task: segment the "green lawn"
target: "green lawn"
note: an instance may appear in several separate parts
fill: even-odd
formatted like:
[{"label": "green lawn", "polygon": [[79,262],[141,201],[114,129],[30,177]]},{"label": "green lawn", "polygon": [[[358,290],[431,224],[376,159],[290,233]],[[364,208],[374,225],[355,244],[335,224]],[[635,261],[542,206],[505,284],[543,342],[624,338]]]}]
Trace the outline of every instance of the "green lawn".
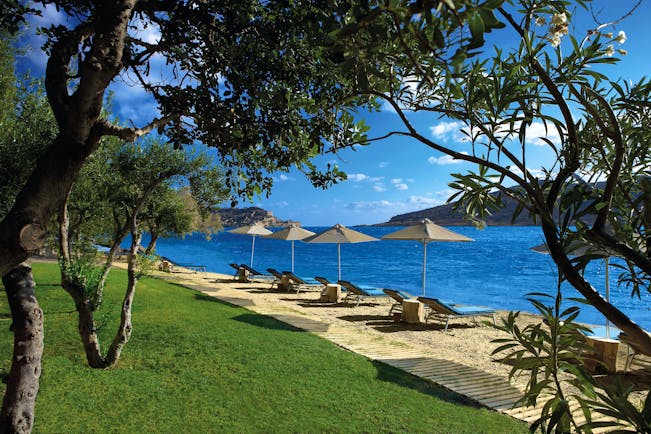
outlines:
[{"label": "green lawn", "polygon": [[[134,332],[117,367],[109,370],[94,370],[87,367],[76,329],[76,317],[71,299],[58,285],[58,267],[54,264],[34,264],[38,296],[45,314],[45,348],[40,392],[37,400],[35,432],[280,432],[481,432],[496,433],[527,432],[526,426],[508,417],[483,409],[476,408],[455,395],[427,384],[403,372],[340,349],[326,340],[294,329],[273,319],[205,297],[200,293],[155,279],[145,279],[140,282],[135,299],[133,313]],[[105,323],[101,333],[105,346],[116,327],[118,310],[127,274],[117,269],[112,272],[99,318]],[[4,375],[9,371],[12,338],[6,296],[0,293],[0,373]]]}]

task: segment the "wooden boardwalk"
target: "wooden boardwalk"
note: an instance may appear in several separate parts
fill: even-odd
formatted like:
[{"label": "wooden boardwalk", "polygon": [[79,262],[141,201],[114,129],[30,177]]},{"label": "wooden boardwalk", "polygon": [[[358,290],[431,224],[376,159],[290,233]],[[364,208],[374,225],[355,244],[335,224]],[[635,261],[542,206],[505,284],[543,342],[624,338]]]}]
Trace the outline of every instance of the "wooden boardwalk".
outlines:
[{"label": "wooden boardwalk", "polygon": [[[231,304],[243,307],[254,312],[272,317],[299,329],[311,332],[328,340],[345,349],[405,371],[464,396],[486,407],[526,422],[530,424],[540,416],[540,406],[526,408],[515,405],[523,395],[522,390],[511,384],[506,379],[463,364],[457,361],[442,359],[434,353],[423,348],[414,348],[404,343],[365,333],[332,323],[314,320],[307,314],[297,309],[290,310],[276,303],[264,302],[255,297],[254,293],[237,289],[230,285],[207,286],[188,281],[180,281],[182,285],[199,291]],[[575,408],[578,422],[582,423],[584,420],[579,408]],[[597,414],[593,414],[594,420],[606,420]],[[608,429],[594,429],[595,433],[608,432]]]}]

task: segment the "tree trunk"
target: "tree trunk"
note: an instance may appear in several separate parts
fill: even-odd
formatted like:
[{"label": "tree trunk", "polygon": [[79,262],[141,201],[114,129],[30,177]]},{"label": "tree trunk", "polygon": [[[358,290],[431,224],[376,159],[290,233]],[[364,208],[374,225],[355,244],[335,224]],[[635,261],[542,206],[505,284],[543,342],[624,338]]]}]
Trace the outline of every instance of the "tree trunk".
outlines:
[{"label": "tree trunk", "polygon": [[[59,225],[59,250],[60,260],[62,260],[64,264],[68,265],[70,262],[70,254],[69,231],[69,224],[68,203],[72,187],[72,183],[70,188],[67,194],[66,194],[64,202],[60,209],[58,221]],[[64,277],[62,272],[62,281]]]},{"label": "tree trunk", "polygon": [[13,320],[11,327],[14,334],[14,349],[11,367],[6,390],[0,415],[0,433],[27,433],[31,432],[34,420],[34,409],[36,397],[39,389],[39,379],[41,372],[41,361],[43,349],[43,313],[34,294],[35,285],[31,271],[31,267],[26,264],[22,264],[3,276],[2,280],[5,288]]},{"label": "tree trunk", "polygon": [[137,229],[135,218],[133,216],[131,228],[132,241],[128,261],[128,285],[122,305],[121,318],[120,324],[117,333],[112,342],[105,359],[107,367],[114,366],[121,354],[122,350],[131,337],[132,327],[131,316],[132,318],[132,305],[137,283],[136,266],[136,261],[138,250],[140,245],[141,235]]},{"label": "tree trunk", "polygon": [[620,329],[627,334],[630,340],[635,342],[639,346],[639,350],[646,355],[651,356],[651,335],[645,331],[622,312],[610,303],[584,279],[580,272],[578,272],[564,252],[555,232],[555,228],[551,226],[543,221],[541,224],[550,253],[559,270],[571,285],[593,306],[600,312],[611,322]]},{"label": "tree trunk", "polygon": [[151,231],[151,238],[149,243],[145,251],[145,254],[148,255],[154,254],[156,250],[156,246],[157,240],[159,236],[158,232],[154,231]]},{"label": "tree trunk", "polygon": [[91,304],[87,298],[83,300],[75,301],[78,314],[78,331],[83,344],[89,366],[93,368],[97,368],[101,369],[107,366],[102,356],[100,344],[94,319],[93,311],[91,308]]},{"label": "tree trunk", "polygon": [[74,300],[78,316],[78,330],[86,355],[89,366],[93,368],[97,368],[101,369],[107,367],[101,353],[101,348],[95,324],[93,310],[91,301],[77,288],[62,276],[62,286],[70,295]]},{"label": "tree trunk", "polygon": [[87,157],[96,149],[98,143],[79,143],[65,137],[59,136],[52,145],[47,148],[37,163],[36,167],[16,199],[14,206],[0,223],[0,275],[3,276],[28,258],[31,253],[37,251],[45,245],[45,230],[53,215],[59,211],[71,187]]}]

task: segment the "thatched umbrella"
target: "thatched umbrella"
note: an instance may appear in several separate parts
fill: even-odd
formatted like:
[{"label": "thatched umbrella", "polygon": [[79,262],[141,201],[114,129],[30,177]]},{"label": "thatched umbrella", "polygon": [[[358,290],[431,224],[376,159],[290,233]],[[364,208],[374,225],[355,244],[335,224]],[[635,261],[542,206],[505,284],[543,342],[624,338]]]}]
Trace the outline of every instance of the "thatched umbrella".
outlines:
[{"label": "thatched umbrella", "polygon": [[235,234],[243,234],[252,236],[252,242],[251,255],[250,266],[253,267],[253,263],[255,242],[255,237],[259,235],[263,236],[273,233],[262,225],[257,223],[253,223],[255,224],[240,227],[227,231]]},{"label": "thatched umbrella", "polygon": [[294,244],[295,240],[302,240],[315,234],[314,232],[307,230],[295,225],[291,225],[286,228],[263,237],[271,239],[287,240],[292,242],[291,268],[292,274],[294,271]]},{"label": "thatched umbrella", "polygon": [[444,228],[435,224],[428,219],[424,219],[419,223],[380,237],[384,240],[411,240],[420,241],[423,245],[424,250],[423,259],[422,282],[422,294],[425,295],[426,283],[427,244],[430,242],[469,242],[474,240],[472,239]]},{"label": "thatched umbrella", "polygon": [[363,242],[378,241],[378,239],[357,231],[345,227],[339,224],[337,224],[332,227],[322,232],[302,240],[308,243],[337,243],[338,259],[338,279],[341,280],[341,256],[340,245],[343,243],[356,243]]}]

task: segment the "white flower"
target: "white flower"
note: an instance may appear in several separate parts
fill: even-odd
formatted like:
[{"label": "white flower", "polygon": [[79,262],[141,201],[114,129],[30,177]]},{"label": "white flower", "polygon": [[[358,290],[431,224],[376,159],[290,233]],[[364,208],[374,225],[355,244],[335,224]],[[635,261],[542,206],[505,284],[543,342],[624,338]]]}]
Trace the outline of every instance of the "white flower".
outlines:
[{"label": "white flower", "polygon": [[551,23],[552,26],[556,26],[560,25],[567,24],[567,18],[565,13],[563,12],[564,13],[554,14],[552,18]]},{"label": "white flower", "polygon": [[549,30],[552,40],[555,41],[564,35],[564,34],[568,34],[568,27],[567,18],[565,13],[558,14],[554,14],[550,23]]},{"label": "white flower", "polygon": [[536,18],[535,23],[538,26],[542,26],[546,24],[546,18],[542,16],[540,16]]},{"label": "white flower", "polygon": [[623,44],[627,39],[626,35],[624,31],[619,31],[619,32],[616,38],[615,39],[618,43]]},{"label": "white flower", "polygon": [[618,49],[619,54],[620,54],[624,56],[628,54],[628,51],[623,49]]},{"label": "white flower", "polygon": [[615,54],[615,51],[613,45],[608,45],[604,53],[606,56],[611,57]]},{"label": "white flower", "polygon": [[550,39],[549,39],[551,44],[553,47],[557,47],[559,46],[561,42],[561,38],[560,34],[556,33],[556,34],[551,35]]}]

